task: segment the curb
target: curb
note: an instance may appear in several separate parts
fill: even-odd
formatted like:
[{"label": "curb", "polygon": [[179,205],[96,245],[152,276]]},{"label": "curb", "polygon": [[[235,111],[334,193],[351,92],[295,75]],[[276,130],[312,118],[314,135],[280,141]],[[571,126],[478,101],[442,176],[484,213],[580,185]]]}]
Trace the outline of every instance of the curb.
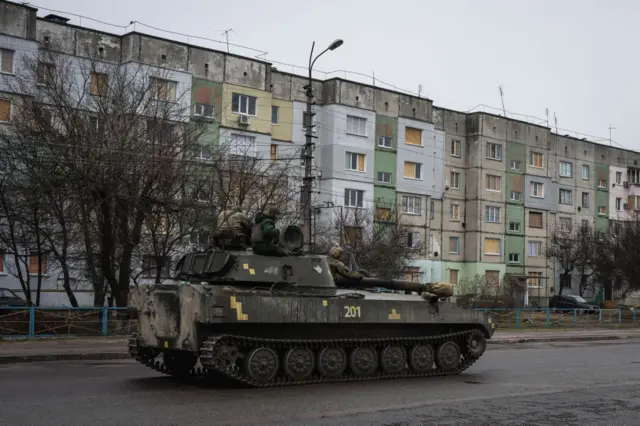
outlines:
[{"label": "curb", "polygon": [[69,354],[47,355],[0,356],[0,364],[19,363],[41,362],[52,361],[64,361],[87,360],[112,360],[131,359],[130,354],[126,353],[73,353]]}]

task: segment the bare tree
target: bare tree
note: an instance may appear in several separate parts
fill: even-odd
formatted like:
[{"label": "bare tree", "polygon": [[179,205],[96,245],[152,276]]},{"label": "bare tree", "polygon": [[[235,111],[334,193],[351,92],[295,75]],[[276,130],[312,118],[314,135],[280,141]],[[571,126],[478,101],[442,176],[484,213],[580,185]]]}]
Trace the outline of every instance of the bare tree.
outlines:
[{"label": "bare tree", "polygon": [[[93,281],[97,304],[104,303],[105,283],[119,307],[126,305],[135,249],[141,242],[144,222],[151,222],[154,214],[164,215],[168,204],[174,203],[177,197],[185,203],[189,193],[181,192],[190,177],[193,159],[187,155],[204,130],[201,123],[189,121],[190,110],[189,95],[183,86],[174,80],[170,71],[134,64],[115,65],[93,60],[67,57],[50,52],[25,57],[21,72],[11,81],[13,92],[17,94],[13,130],[2,137],[2,143],[15,152],[18,145],[30,146],[36,154],[28,158],[33,170],[40,168],[61,177],[64,181],[39,182],[41,193],[51,192],[57,195],[64,189],[64,206],[73,211],[74,223],[57,224],[69,239],[75,231],[81,232],[86,259],[87,274]],[[21,155],[12,156],[18,169]]]},{"label": "bare tree", "polygon": [[316,239],[314,246],[317,253],[327,253],[332,246],[339,245],[344,248],[345,253],[353,256],[359,268],[367,271],[373,275],[387,279],[400,277],[404,275],[413,258],[420,253],[420,244],[409,241],[410,226],[402,225],[402,215],[397,213],[397,209],[380,209],[381,213],[376,216],[370,209],[337,206],[317,209],[318,215],[322,218],[316,221],[315,231]]},{"label": "bare tree", "polygon": [[581,297],[588,286],[589,280],[594,268],[594,264],[596,253],[596,241],[593,230],[587,226],[580,226],[565,230],[556,229],[552,234],[545,249],[545,253],[546,257],[555,261],[559,267],[560,271],[560,283],[558,293],[560,296],[565,287],[571,287],[571,275],[576,270],[580,275],[580,281],[579,290]]}]

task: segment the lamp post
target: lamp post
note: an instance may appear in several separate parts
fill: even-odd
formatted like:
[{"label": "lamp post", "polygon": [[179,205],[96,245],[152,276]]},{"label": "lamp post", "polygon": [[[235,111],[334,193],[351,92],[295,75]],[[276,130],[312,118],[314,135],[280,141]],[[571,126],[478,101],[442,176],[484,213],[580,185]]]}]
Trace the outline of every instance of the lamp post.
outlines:
[{"label": "lamp post", "polygon": [[330,50],[335,50],[343,44],[343,40],[338,39],[333,42],[323,51],[313,59],[313,53],[315,45],[315,40],[313,43],[309,59],[308,74],[308,83],[305,87],[306,91],[306,111],[304,115],[305,135],[304,156],[303,154],[305,168],[302,188],[301,199],[303,210],[303,220],[304,252],[307,253],[311,251],[312,239],[312,219],[311,198],[313,177],[312,172],[313,144],[313,115],[312,106],[314,102],[313,98],[312,79],[312,70],[316,60],[325,53]]}]

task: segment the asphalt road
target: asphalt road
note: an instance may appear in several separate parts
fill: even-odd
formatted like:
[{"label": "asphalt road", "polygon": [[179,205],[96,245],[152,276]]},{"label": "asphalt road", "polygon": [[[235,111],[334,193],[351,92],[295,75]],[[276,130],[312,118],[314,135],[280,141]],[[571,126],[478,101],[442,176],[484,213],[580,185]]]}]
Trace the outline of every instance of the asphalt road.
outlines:
[{"label": "asphalt road", "polygon": [[97,425],[150,426],[181,425],[377,425],[394,426],[417,425],[640,425],[640,340],[622,341],[524,344],[491,346],[482,359],[461,375],[452,377],[266,389],[223,389],[176,382],[131,361],[87,361],[0,365],[0,423],[8,425]]}]

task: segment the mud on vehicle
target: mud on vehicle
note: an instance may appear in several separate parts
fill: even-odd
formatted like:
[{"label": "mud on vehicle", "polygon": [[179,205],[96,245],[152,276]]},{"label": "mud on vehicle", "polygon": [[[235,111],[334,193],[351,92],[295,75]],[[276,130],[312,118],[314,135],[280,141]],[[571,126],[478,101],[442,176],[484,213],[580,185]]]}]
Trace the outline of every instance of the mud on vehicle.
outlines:
[{"label": "mud on vehicle", "polygon": [[[130,337],[129,346],[130,355],[143,364],[163,373],[178,377],[203,376],[211,380],[262,387],[328,382],[453,375],[461,373],[482,356],[497,324],[497,318],[484,312],[461,307],[443,299],[442,289],[452,288],[445,283],[425,284],[408,281],[372,278],[350,279],[332,275],[327,255],[307,255],[276,257],[256,255],[249,250],[235,249],[214,249],[186,254],[179,262],[174,283],[139,286],[130,293],[130,311],[139,320],[138,332]],[[299,228],[289,226],[284,238],[289,245],[302,246]]]}]

